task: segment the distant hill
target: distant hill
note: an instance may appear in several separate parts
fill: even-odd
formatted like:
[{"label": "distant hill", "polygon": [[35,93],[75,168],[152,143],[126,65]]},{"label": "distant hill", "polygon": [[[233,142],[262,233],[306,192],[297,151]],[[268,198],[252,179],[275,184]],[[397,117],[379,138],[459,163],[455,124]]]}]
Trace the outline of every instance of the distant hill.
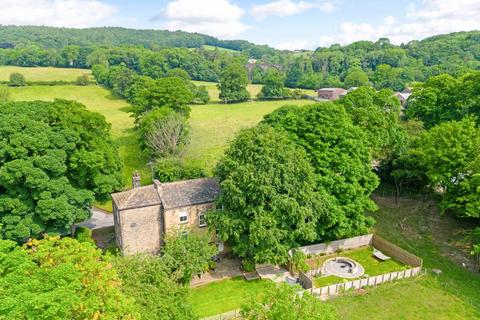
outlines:
[{"label": "distant hill", "polygon": [[62,48],[68,45],[89,46],[106,46],[106,47],[127,45],[132,46],[142,46],[148,48],[184,47],[189,48],[199,48],[205,46],[209,46],[227,49],[237,51],[244,51],[259,48],[266,49],[274,51],[274,49],[267,46],[260,46],[244,40],[221,40],[214,37],[202,34],[179,31],[130,29],[118,27],[110,27],[88,28],[83,29],[48,27],[41,26],[0,26],[0,47],[6,48],[30,45],[34,44],[42,48]]}]

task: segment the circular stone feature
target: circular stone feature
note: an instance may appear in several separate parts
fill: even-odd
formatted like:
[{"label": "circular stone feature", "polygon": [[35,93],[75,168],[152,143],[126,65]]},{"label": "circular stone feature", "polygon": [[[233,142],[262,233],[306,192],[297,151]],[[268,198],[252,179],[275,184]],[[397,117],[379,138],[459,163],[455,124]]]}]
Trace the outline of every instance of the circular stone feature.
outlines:
[{"label": "circular stone feature", "polygon": [[356,278],[362,276],[364,273],[364,269],[362,265],[349,258],[343,257],[336,257],[328,260],[324,263],[325,275],[333,275],[344,278]]}]

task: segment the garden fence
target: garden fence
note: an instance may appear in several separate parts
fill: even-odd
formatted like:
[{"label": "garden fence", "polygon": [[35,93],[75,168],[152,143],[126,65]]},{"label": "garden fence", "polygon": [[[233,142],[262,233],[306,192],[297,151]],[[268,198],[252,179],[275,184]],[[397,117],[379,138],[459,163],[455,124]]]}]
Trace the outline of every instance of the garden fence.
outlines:
[{"label": "garden fence", "polygon": [[342,293],[349,290],[360,289],[367,287],[371,287],[379,285],[383,283],[392,282],[397,280],[404,279],[412,277],[419,275],[422,271],[422,267],[416,267],[408,269],[384,274],[350,281],[307,290],[316,296],[323,298],[327,298],[330,296]]}]

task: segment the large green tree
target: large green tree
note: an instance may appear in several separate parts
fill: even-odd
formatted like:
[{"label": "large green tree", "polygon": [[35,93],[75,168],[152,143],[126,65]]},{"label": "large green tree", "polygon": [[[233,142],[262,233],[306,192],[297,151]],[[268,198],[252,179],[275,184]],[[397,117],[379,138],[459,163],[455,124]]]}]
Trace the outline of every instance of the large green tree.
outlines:
[{"label": "large green tree", "polygon": [[228,103],[233,102],[240,102],[248,100],[250,98],[250,94],[247,90],[248,80],[248,76],[247,71],[242,65],[238,64],[230,64],[222,73],[220,77],[218,87],[220,91],[219,98],[223,101]]},{"label": "large green tree", "polygon": [[110,126],[101,115],[87,111],[83,105],[71,101],[57,100],[53,102],[13,102],[5,104],[0,109],[0,216],[1,232],[5,238],[19,240],[38,236],[41,232],[67,233],[74,222],[89,218],[91,202],[95,199],[106,200],[111,192],[123,186],[121,179],[121,165],[117,149],[113,143],[109,133]]},{"label": "large green tree", "polygon": [[207,217],[211,227],[217,231],[220,238],[228,243],[236,254],[259,263],[283,263],[287,261],[289,250],[305,242],[310,242],[316,239],[316,224],[326,213],[319,194],[314,191],[315,185],[313,169],[308,162],[307,156],[302,148],[295,146],[284,133],[278,132],[266,125],[261,125],[254,128],[242,131],[237,136],[226,152],[225,158],[219,162],[216,171],[222,190],[217,202],[217,210],[210,212]]},{"label": "large green tree", "polygon": [[357,68],[353,68],[348,70],[347,74],[345,77],[344,81],[346,86],[349,87],[353,87],[368,86],[369,84],[369,79],[367,73],[362,70],[363,69]]},{"label": "large green tree", "polygon": [[300,288],[290,286],[286,284],[282,284],[277,286],[273,286],[259,299],[254,299],[242,306],[241,311],[242,319],[249,320],[337,320],[338,318],[334,308],[330,305],[323,302],[316,297],[305,291],[300,295],[298,291]]},{"label": "large green tree", "polygon": [[447,209],[454,209],[460,216],[475,217],[480,218],[480,130],[476,125],[474,117],[467,117],[460,121],[450,121],[434,127],[421,135],[416,146],[411,152],[418,158],[424,169],[432,189],[441,191],[442,196],[441,207],[443,211]]},{"label": "large green tree", "polygon": [[31,240],[21,247],[17,246],[15,242],[7,240],[0,240],[0,318],[7,319],[133,319],[136,315],[132,299],[123,293],[120,280],[116,272],[112,267],[110,259],[90,243],[80,242],[71,238],[47,237],[41,240]]},{"label": "large green tree", "polygon": [[362,128],[368,137],[368,141],[376,157],[385,157],[390,151],[394,145],[401,129],[399,124],[400,112],[400,103],[391,90],[385,89],[378,91],[370,87],[362,87],[348,93],[345,97],[339,100],[338,103],[343,106],[347,112],[351,117],[354,124]]},{"label": "large green tree", "polygon": [[282,99],[286,96],[284,85],[285,78],[283,74],[275,68],[270,68],[266,73],[264,77],[264,84],[259,94],[258,93],[258,98],[263,99]]},{"label": "large green tree", "polygon": [[281,131],[286,131],[292,141],[306,150],[309,160],[315,171],[315,190],[322,195],[322,201],[326,208],[326,215],[321,217],[317,223],[317,235],[319,240],[337,239],[365,233],[373,223],[373,219],[364,216],[365,211],[375,210],[376,206],[369,197],[378,184],[378,178],[372,171],[372,163],[370,147],[365,134],[362,129],[354,125],[350,117],[342,106],[328,102],[308,106],[300,108],[289,106],[278,109],[265,117],[264,123],[269,124]]},{"label": "large green tree", "polygon": [[141,114],[157,108],[164,107],[171,108],[177,112],[182,113],[188,116],[190,111],[190,109],[187,104],[193,100],[193,95],[185,80],[177,77],[168,77],[155,80],[150,80],[146,81],[142,84],[143,86],[136,94],[136,96],[132,98],[136,105],[136,114],[141,116]]},{"label": "large green tree", "polygon": [[454,120],[460,120],[465,116],[470,114],[480,116],[480,72],[475,72],[457,78],[444,74],[430,78],[425,83],[417,84],[409,101],[406,113],[409,118],[415,118],[421,120],[427,129],[443,122]]}]

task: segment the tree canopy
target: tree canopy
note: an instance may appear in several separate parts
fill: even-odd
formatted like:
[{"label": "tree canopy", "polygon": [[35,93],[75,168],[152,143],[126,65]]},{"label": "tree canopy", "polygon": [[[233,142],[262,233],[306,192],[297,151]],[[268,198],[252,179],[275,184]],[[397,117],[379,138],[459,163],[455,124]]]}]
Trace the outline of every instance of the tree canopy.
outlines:
[{"label": "tree canopy", "polygon": [[244,130],[239,133],[226,152],[225,158],[217,165],[216,174],[219,178],[222,191],[217,202],[217,210],[210,212],[207,216],[210,226],[218,232],[219,237],[230,245],[234,253],[258,263],[283,263],[287,261],[288,252],[291,248],[316,239],[316,222],[325,214],[323,205],[318,194],[314,191],[315,181],[312,168],[308,162],[306,152],[293,144],[284,133],[278,132],[266,125],[261,125],[252,129]]},{"label": "tree canopy", "polygon": [[446,121],[455,120],[460,120],[465,116],[471,114],[480,117],[480,101],[479,97],[480,91],[480,72],[466,74],[456,79],[448,74],[444,74],[430,78],[424,83],[416,85],[407,107],[406,113],[409,118],[416,118],[422,121],[427,129]]},{"label": "tree canopy", "polygon": [[220,91],[219,98],[227,103],[232,102],[239,102],[248,100],[250,98],[250,94],[246,88],[248,83],[248,79],[247,70],[242,66],[238,64],[230,64],[222,73],[220,77],[218,87]]},{"label": "tree canopy", "polygon": [[303,107],[283,107],[266,116],[263,122],[272,126],[278,130],[287,132],[293,142],[305,149],[309,160],[315,172],[315,190],[320,193],[325,207],[326,215],[322,216],[317,223],[317,235],[319,240],[337,239],[365,233],[373,223],[372,219],[365,216],[363,212],[377,209],[374,203],[369,197],[378,184],[378,178],[372,171],[372,163],[370,147],[365,134],[362,129],[354,125],[350,117],[342,106],[327,102]]},{"label": "tree canopy", "polygon": [[21,247],[17,246],[15,242],[7,240],[0,240],[0,291],[2,295],[0,306],[0,318],[11,319],[133,319],[136,314],[132,299],[123,293],[120,280],[116,272],[112,267],[110,259],[102,254],[101,250],[97,249],[89,243],[81,242],[71,238],[47,237],[41,240],[31,240]]},{"label": "tree canopy", "polygon": [[432,188],[441,188],[442,198],[440,205],[443,210],[452,209],[462,216],[473,217],[480,217],[480,147],[480,129],[476,126],[475,119],[470,116],[460,121],[449,121],[434,127],[421,135],[411,153],[418,158]]},{"label": "tree canopy", "polygon": [[54,102],[10,102],[2,105],[0,109],[0,216],[1,232],[5,238],[19,240],[37,236],[43,232],[63,233],[68,232],[72,224],[89,217],[91,204],[94,199],[106,200],[111,192],[123,186],[121,179],[121,165],[117,149],[113,143],[109,133],[110,126],[101,115],[86,110],[84,106],[76,102],[60,100]]}]

